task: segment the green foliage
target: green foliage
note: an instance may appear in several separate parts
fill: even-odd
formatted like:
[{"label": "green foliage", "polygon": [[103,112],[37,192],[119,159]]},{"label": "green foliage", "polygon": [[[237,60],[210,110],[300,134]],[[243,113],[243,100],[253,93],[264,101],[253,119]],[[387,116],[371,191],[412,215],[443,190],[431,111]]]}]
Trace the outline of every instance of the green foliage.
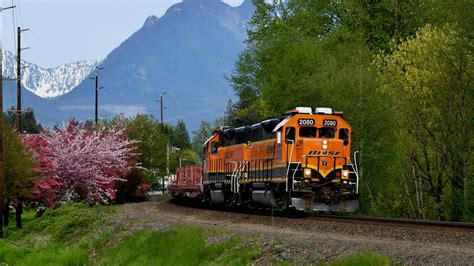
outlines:
[{"label": "green foliage", "polygon": [[[22,132],[33,134],[35,134],[41,132],[42,128],[41,124],[38,124],[35,117],[34,112],[31,108],[27,108],[21,115],[22,123]],[[15,124],[16,116],[14,111],[15,109],[16,108],[12,107],[6,111],[8,113],[4,113],[4,117],[5,123],[10,125],[13,127]]]},{"label": "green foliage", "polygon": [[202,121],[199,128],[195,131],[193,131],[193,138],[192,145],[194,150],[198,153],[200,158],[202,158],[203,154],[203,146],[206,140],[210,138],[212,136],[212,132],[214,129],[209,122],[205,121]]},{"label": "green foliage", "polygon": [[129,236],[123,240],[117,245],[106,249],[99,254],[98,264],[103,265],[199,265],[207,264],[226,265],[247,265],[255,256],[259,254],[259,249],[254,247],[246,248],[239,244],[243,241],[238,237],[234,237],[216,244],[210,245],[206,244],[206,239],[209,233],[207,230],[196,228],[178,227],[170,231],[162,232],[143,231]]},{"label": "green foliage", "polygon": [[428,3],[425,1],[419,0],[401,1],[397,0],[363,1],[354,1],[346,0],[335,6],[335,12],[340,20],[340,23],[346,27],[352,32],[357,32],[362,34],[364,41],[369,48],[374,51],[384,50],[389,52],[390,46],[391,40],[400,40],[412,35],[420,27],[427,21],[426,14],[433,6],[439,5],[438,1]]},{"label": "green foliage", "polygon": [[195,150],[191,149],[187,149],[185,150],[180,152],[179,154],[181,161],[182,166],[185,166],[199,164],[201,163],[201,158],[197,152]]},{"label": "green foliage", "polygon": [[171,145],[177,147],[181,149],[187,149],[191,147],[191,145],[189,135],[185,124],[183,120],[179,120],[170,137],[171,143]]},{"label": "green foliage", "polygon": [[328,265],[335,266],[388,266],[392,264],[389,258],[389,257],[376,254],[370,251],[365,251],[364,253],[358,254],[353,255],[342,258],[328,264]]},{"label": "green foliage", "polygon": [[162,133],[159,123],[152,118],[154,117],[147,115],[137,115],[135,118],[127,121],[126,125],[130,130],[129,136],[131,139],[139,141],[137,153],[139,153],[140,161],[143,167],[151,169],[164,169],[166,166],[166,161],[163,159],[166,158],[166,146],[169,140],[168,136]]},{"label": "green foliage", "polygon": [[442,1],[430,1],[425,3],[426,7],[424,16],[428,19],[426,22],[431,24],[437,27],[443,27],[447,23],[451,24],[456,26],[457,31],[471,41],[474,40],[474,28],[471,26],[474,25],[474,0],[444,0]]},{"label": "green foliage", "polygon": [[469,42],[450,26],[440,29],[427,25],[417,32],[416,36],[409,38],[398,45],[393,44],[391,54],[382,53],[375,58],[375,63],[379,71],[378,79],[381,85],[381,90],[391,96],[395,103],[398,120],[406,126],[401,128],[401,132],[411,137],[411,141],[407,143],[409,147],[409,155],[414,171],[413,178],[417,179],[419,184],[418,192],[423,189],[430,204],[425,204],[420,201],[420,213],[422,217],[457,220],[468,220],[469,212],[469,184],[472,174],[472,126],[474,79],[474,58],[469,48]]},{"label": "green foliage", "polygon": [[5,144],[5,172],[6,194],[7,198],[23,198],[28,196],[31,194],[33,187],[31,180],[33,177],[32,168],[36,165],[29,151],[22,145],[20,137],[9,125],[6,125],[4,129]]}]

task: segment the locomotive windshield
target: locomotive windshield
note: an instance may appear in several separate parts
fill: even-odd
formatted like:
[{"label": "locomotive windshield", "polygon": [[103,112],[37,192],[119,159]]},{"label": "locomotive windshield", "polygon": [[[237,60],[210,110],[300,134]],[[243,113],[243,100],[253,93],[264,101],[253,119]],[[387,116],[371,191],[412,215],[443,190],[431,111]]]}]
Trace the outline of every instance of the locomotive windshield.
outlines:
[{"label": "locomotive windshield", "polygon": [[315,127],[303,127],[299,129],[299,136],[303,138],[314,138],[316,137],[316,133],[317,131]]},{"label": "locomotive windshield", "polygon": [[333,128],[323,127],[318,129],[318,137],[321,138],[334,138],[336,133],[336,130]]}]

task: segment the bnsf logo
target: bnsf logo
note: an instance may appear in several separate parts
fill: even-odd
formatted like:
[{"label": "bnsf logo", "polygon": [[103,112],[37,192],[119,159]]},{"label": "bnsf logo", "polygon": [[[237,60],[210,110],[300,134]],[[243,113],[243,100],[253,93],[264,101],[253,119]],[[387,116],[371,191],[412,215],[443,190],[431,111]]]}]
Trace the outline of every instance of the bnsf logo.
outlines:
[{"label": "bnsf logo", "polygon": [[313,119],[299,119],[298,121],[298,125],[301,126],[313,126],[315,124],[315,120]]},{"label": "bnsf logo", "polygon": [[341,154],[341,152],[333,151],[311,151],[310,150],[309,155],[323,155],[332,156],[336,156]]}]

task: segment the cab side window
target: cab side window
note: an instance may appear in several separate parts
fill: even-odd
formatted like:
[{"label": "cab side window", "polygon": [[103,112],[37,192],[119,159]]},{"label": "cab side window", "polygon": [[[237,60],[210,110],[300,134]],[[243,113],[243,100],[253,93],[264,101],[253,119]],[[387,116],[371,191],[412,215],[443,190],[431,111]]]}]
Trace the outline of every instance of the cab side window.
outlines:
[{"label": "cab side window", "polygon": [[349,134],[348,129],[341,128],[343,129],[339,129],[339,139],[343,140],[343,144],[346,145],[350,144],[349,143]]},{"label": "cab side window", "polygon": [[287,127],[285,131],[285,140],[288,141],[293,141],[294,143],[295,137],[295,128],[293,127]]},{"label": "cab side window", "polygon": [[211,145],[211,152],[212,154],[216,154],[218,150],[218,142],[212,142]]}]

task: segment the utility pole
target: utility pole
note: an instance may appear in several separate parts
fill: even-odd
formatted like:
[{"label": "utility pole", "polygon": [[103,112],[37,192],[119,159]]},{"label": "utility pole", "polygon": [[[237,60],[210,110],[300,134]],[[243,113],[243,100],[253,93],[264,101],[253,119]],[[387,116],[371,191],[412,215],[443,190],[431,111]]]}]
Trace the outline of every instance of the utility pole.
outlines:
[{"label": "utility pole", "polygon": [[[4,213],[5,191],[6,187],[5,186],[4,163],[4,144],[3,111],[3,52],[1,52],[0,59],[0,238],[3,238],[4,218],[3,219]],[[10,7],[2,8],[0,6],[0,11],[15,8],[15,5]]]},{"label": "utility pole", "polygon": [[[166,150],[167,165],[166,170],[166,174],[169,180],[170,172],[170,153],[175,153],[178,151],[180,151],[180,149],[174,146],[170,146],[169,140],[167,143]],[[162,183],[163,195],[164,193],[164,179],[163,177]]]},{"label": "utility pole", "polygon": [[21,99],[21,52],[23,50],[29,49],[29,47],[23,48],[21,48],[21,33],[30,29],[23,29],[23,30],[19,27],[17,27],[17,55],[16,59],[17,63],[17,79],[16,77],[17,83],[17,100],[16,121],[16,127],[17,131],[21,134],[22,130],[22,121],[21,116],[22,112]]},{"label": "utility pole", "polygon": [[91,77],[91,79],[95,79],[95,123],[96,127],[98,123],[98,95],[99,89],[103,88],[104,87],[99,87],[99,71],[103,69],[102,67],[96,67],[95,70],[95,78]]},{"label": "utility pole", "polygon": [[[169,165],[170,159],[169,161],[170,151],[170,147],[169,142],[168,140],[166,148],[167,154],[167,165],[166,170],[167,176],[169,179],[170,169]],[[163,194],[165,193],[164,182],[164,177],[162,180],[162,190]]]},{"label": "utility pole", "polygon": [[161,93],[160,91],[160,118],[161,128],[164,129],[164,121],[163,116],[164,118],[163,110],[164,112],[163,101],[163,96],[167,93],[162,91]]}]

